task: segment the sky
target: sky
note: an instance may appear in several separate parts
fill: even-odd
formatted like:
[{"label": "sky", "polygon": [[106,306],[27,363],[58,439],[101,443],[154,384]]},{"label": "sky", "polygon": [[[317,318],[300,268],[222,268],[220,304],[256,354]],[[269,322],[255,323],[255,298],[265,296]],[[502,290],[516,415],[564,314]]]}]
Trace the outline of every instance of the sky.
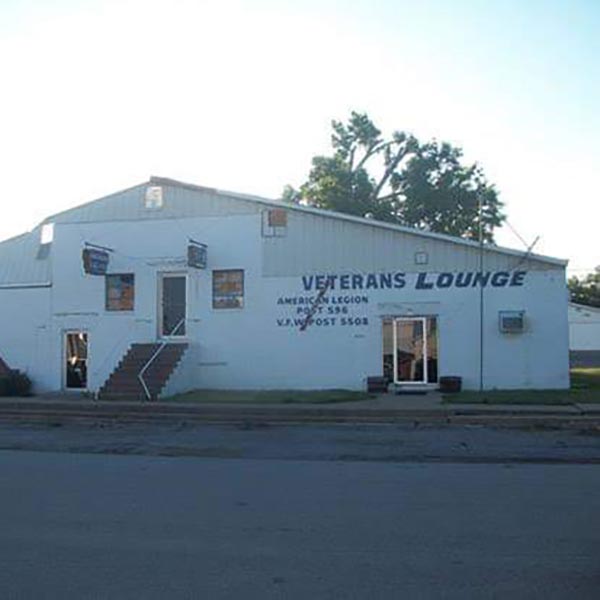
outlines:
[{"label": "sky", "polygon": [[0,241],[35,227],[46,216],[144,181],[154,174],[227,190],[278,198],[285,184],[300,185],[306,178],[313,155],[330,153],[330,121],[347,119],[351,110],[366,112],[386,135],[396,130],[410,131],[420,139],[438,138],[463,148],[466,162],[478,162],[500,193],[510,223],[495,235],[498,244],[523,250],[540,236],[532,251],[570,260],[570,274],[582,275],[600,264],[600,195],[597,175],[600,161],[600,2],[596,0],[367,0],[227,0],[213,1],[167,0],[2,0],[0,7],[0,158],[3,191]]}]

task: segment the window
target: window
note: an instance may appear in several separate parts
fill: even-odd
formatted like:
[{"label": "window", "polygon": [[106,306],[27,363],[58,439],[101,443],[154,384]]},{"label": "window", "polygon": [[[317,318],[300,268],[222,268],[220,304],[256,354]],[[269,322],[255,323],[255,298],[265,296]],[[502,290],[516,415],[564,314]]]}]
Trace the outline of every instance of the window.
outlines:
[{"label": "window", "polygon": [[54,236],[54,223],[46,223],[42,225],[40,237],[40,244],[44,245],[52,243]]},{"label": "window", "polygon": [[283,208],[274,208],[263,211],[262,216],[262,237],[285,237],[287,232],[288,216],[287,211]]},{"label": "window", "polygon": [[213,271],[213,309],[230,308],[242,308],[244,297],[244,271],[239,269],[237,270],[223,270]]},{"label": "window", "polygon": [[287,227],[287,212],[283,209],[272,209],[268,211],[268,225],[271,227]]},{"label": "window", "polygon": [[112,274],[106,276],[106,311],[130,311],[134,310],[134,274]]},{"label": "window", "polygon": [[54,223],[46,223],[42,225],[40,236],[40,243],[36,257],[39,260],[47,259],[50,254],[51,246],[53,241],[54,235]]},{"label": "window", "polygon": [[152,210],[161,209],[163,206],[163,192],[162,187],[158,186],[151,186],[147,188],[146,187],[144,203],[145,201],[145,208]]}]

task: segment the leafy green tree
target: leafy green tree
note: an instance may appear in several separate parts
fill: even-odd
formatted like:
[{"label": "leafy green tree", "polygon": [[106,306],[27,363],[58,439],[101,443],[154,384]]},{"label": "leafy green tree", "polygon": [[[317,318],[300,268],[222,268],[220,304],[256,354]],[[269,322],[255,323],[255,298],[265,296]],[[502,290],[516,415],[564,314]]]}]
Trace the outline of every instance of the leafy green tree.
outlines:
[{"label": "leafy green tree", "polygon": [[479,235],[479,202],[482,206],[482,231],[484,239],[493,240],[493,230],[503,222],[502,204],[494,187],[487,182],[481,168],[476,164],[466,166],[461,163],[462,151],[448,144],[434,141],[422,144],[411,134],[396,131],[387,140],[366,114],[352,112],[348,122],[332,121],[332,138],[333,156],[314,156],[308,179],[298,190],[287,185],[282,196],[283,200],[409,226],[432,231],[476,239]]},{"label": "leafy green tree", "polygon": [[596,267],[595,271],[582,278],[575,276],[568,279],[568,286],[570,294],[570,300],[575,303],[596,307],[600,308],[600,267]]}]

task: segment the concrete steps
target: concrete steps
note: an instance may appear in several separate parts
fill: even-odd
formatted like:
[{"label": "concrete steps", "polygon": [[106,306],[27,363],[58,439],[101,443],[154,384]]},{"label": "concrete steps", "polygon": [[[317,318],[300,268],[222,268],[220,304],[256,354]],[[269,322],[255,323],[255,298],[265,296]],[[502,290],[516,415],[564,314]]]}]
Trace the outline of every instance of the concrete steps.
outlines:
[{"label": "concrete steps", "polygon": [[[158,343],[151,344],[133,344],[100,390],[98,397],[103,400],[147,400],[144,388],[139,380],[139,373],[162,345]],[[171,343],[165,345],[145,372],[143,377],[152,399],[157,399],[187,348],[187,344],[177,343]]]}]

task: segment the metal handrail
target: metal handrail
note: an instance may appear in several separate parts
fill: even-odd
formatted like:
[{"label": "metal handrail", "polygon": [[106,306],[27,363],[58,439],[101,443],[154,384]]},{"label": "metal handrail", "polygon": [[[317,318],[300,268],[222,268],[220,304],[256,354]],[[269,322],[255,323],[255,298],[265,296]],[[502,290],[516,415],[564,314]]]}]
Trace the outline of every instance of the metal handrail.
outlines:
[{"label": "metal handrail", "polygon": [[[169,342],[169,340],[164,340],[150,358],[145,364],[140,371],[137,376],[144,390],[147,401],[151,400],[151,395],[143,377],[143,376],[147,370]],[[183,317],[169,335],[172,335],[178,331],[182,324],[187,320]]]}]

